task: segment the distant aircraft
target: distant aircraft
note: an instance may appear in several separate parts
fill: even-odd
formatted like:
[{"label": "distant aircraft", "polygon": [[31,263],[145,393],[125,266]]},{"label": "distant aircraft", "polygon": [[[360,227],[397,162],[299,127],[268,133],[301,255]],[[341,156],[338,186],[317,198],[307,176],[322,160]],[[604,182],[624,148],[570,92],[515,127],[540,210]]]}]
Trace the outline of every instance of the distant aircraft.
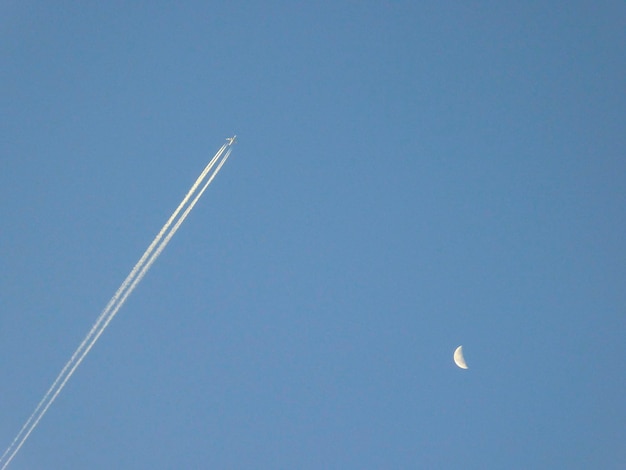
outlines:
[{"label": "distant aircraft", "polygon": [[228,141],[229,145],[231,145],[236,142],[235,141],[237,136],[235,134],[233,137],[225,139]]}]

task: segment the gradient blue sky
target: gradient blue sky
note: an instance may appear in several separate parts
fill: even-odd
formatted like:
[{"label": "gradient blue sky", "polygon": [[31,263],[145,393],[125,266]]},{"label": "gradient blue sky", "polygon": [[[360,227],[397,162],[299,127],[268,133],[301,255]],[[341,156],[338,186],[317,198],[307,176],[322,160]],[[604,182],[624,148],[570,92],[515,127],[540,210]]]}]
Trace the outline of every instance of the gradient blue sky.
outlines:
[{"label": "gradient blue sky", "polygon": [[[120,312],[11,465],[12,469],[328,468],[625,469],[626,201],[626,3],[619,1],[569,2],[136,2],[7,2],[0,4],[1,52],[0,93],[0,446],[4,451],[129,271],[226,136],[240,135],[231,158],[146,278]],[[451,354],[463,343],[470,370],[455,368]]]}]

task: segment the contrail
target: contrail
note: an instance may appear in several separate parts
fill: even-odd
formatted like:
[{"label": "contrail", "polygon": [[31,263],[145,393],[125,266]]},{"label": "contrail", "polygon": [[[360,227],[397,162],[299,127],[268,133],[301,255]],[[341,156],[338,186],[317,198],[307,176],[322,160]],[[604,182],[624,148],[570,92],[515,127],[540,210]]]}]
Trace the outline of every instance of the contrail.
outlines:
[{"label": "contrail", "polygon": [[177,208],[162,228],[140,259],[135,265],[127,277],[110,300],[105,308],[99,316],[89,332],[59,374],[11,444],[5,451],[0,458],[1,463],[7,454],[15,445],[31,422],[39,412],[73,363],[100,326],[102,322],[123,293],[128,287],[163,236],[204,179],[215,163],[229,145],[230,144],[224,144],[201,173]]},{"label": "contrail", "polygon": [[[230,147],[234,142],[236,138],[228,139],[229,143],[223,145],[202,172],[177,208],[162,228],[111,299],[79,346],[73,354],[17,435],[0,458],[0,463],[7,457],[0,470],[5,470],[64,387],[67,382],[130,295],[165,248],[228,158],[232,150]],[[202,188],[187,207],[169,232],[170,227],[180,212],[197,190],[200,185],[227,148],[228,150]]]}]

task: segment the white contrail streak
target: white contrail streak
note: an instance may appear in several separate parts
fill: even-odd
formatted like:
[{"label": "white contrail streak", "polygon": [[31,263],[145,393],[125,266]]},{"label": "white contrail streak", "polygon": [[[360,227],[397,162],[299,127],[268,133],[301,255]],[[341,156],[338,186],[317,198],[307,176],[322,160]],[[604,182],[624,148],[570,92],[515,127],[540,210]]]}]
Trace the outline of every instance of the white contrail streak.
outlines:
[{"label": "white contrail streak", "polygon": [[194,183],[180,204],[162,228],[140,259],[135,265],[127,277],[110,300],[105,308],[99,316],[89,332],[59,374],[11,444],[5,451],[0,458],[1,463],[7,454],[15,445],[31,422],[39,412],[64,376],[67,371],[75,361],[84,348],[121,296],[131,283],[145,262],[183,208],[195,192],[215,163],[229,145],[225,143],[212,159]]},{"label": "white contrail streak", "polygon": [[[230,155],[233,141],[223,145],[202,172],[177,208],[162,228],[111,299],[79,346],[73,354],[35,409],[12,442],[0,458],[0,463],[7,457],[0,470],[5,470],[64,387],[72,375],[120,309],[172,238]],[[176,221],[177,216],[197,190],[200,185],[227,148],[228,150],[202,188]]]}]

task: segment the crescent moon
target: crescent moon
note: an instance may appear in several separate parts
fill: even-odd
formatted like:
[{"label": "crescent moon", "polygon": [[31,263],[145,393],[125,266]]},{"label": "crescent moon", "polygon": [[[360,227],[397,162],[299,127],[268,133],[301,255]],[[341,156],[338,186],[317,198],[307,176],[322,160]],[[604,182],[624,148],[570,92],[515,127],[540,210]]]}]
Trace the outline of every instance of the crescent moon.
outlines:
[{"label": "crescent moon", "polygon": [[463,356],[463,353],[462,346],[458,346],[460,347],[457,347],[454,353],[454,361],[456,365],[460,368],[464,369],[468,369],[468,367]]}]

